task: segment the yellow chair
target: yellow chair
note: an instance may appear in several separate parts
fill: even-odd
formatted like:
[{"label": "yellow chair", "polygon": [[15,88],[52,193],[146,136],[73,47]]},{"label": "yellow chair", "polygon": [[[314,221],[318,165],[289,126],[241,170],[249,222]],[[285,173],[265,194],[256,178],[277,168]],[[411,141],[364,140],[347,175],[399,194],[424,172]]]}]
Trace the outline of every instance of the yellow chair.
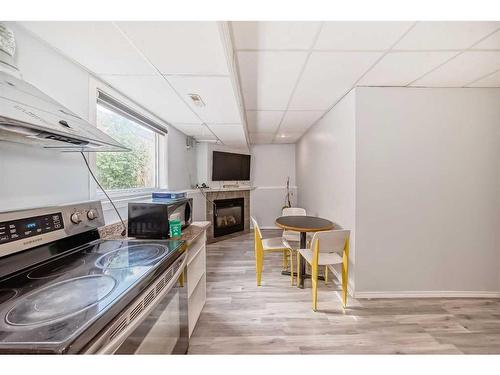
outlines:
[{"label": "yellow chair", "polygon": [[312,294],[313,310],[317,311],[317,294],[318,272],[320,266],[325,266],[325,278],[327,274],[326,268],[338,264],[342,264],[342,301],[344,309],[347,304],[348,272],[349,258],[349,244],[350,230],[332,230],[330,231],[318,232],[313,235],[310,249],[299,249],[297,255],[297,274],[299,269],[301,256],[311,265],[312,273],[311,277],[312,283]]},{"label": "yellow chair", "polygon": [[[285,245],[281,237],[263,239],[261,231],[259,226],[256,220],[252,216],[251,218],[253,224],[254,232],[254,238],[256,267],[256,271],[257,285],[261,287],[261,281],[263,266],[264,253],[269,252],[283,252],[284,254],[289,253],[291,261],[291,272],[293,269],[293,250]],[[292,271],[291,274],[291,285],[294,285],[294,275]]]}]

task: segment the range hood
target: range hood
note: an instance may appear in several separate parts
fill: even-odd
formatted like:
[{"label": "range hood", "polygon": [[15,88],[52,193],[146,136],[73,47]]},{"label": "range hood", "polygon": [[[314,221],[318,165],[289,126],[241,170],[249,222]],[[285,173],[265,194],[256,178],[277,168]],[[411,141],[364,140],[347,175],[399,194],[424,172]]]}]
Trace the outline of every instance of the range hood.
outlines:
[{"label": "range hood", "polygon": [[50,97],[22,79],[21,75],[14,62],[15,46],[14,34],[5,25],[0,23],[0,141],[6,141],[27,144],[66,152],[127,151],[129,150],[109,136],[75,114]]}]

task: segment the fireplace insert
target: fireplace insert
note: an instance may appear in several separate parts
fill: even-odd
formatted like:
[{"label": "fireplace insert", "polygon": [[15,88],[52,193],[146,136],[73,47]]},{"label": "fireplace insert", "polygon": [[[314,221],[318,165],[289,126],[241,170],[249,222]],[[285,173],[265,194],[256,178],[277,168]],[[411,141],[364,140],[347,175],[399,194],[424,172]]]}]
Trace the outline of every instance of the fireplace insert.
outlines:
[{"label": "fireplace insert", "polygon": [[244,230],[244,198],[235,198],[233,199],[222,199],[214,201],[214,215],[213,219],[214,227],[214,238]]}]

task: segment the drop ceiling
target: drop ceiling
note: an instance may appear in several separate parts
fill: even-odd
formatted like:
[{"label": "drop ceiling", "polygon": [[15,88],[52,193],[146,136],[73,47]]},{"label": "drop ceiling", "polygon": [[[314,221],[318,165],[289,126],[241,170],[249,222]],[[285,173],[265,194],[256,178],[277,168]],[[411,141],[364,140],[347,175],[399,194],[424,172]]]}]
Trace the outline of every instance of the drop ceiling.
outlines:
[{"label": "drop ceiling", "polygon": [[234,48],[237,59],[250,139],[252,143],[294,143],[320,118],[355,86],[464,87],[500,87],[500,22],[262,22],[242,22],[231,22]]},{"label": "drop ceiling", "polygon": [[[248,143],[294,143],[348,92],[355,86],[453,87],[500,87],[500,22],[289,22],[281,21],[203,22],[20,22],[23,26],[43,40],[179,130],[201,141],[217,141],[232,146],[244,146]],[[189,99],[189,94],[199,94],[206,107],[198,107]]]},{"label": "drop ceiling", "polygon": [[[226,41],[223,22],[171,22],[163,21],[145,22],[21,22],[22,26],[67,57],[76,62],[114,88],[154,114],[187,135],[195,137],[199,141],[218,142],[234,147],[246,147],[248,143],[246,129],[239,99],[239,87],[232,69],[232,45]],[[206,106],[196,106],[190,98],[189,94],[198,94]]]}]

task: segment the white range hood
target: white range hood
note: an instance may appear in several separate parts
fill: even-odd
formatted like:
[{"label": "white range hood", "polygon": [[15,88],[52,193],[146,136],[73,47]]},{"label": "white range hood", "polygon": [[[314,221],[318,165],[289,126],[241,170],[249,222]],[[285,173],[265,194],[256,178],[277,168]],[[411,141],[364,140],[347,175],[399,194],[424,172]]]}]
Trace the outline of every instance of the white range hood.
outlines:
[{"label": "white range hood", "polygon": [[0,23],[0,141],[7,141],[21,143],[68,152],[127,151],[128,149],[45,94],[32,85],[24,81],[14,62],[15,46],[14,34],[4,25]]}]

